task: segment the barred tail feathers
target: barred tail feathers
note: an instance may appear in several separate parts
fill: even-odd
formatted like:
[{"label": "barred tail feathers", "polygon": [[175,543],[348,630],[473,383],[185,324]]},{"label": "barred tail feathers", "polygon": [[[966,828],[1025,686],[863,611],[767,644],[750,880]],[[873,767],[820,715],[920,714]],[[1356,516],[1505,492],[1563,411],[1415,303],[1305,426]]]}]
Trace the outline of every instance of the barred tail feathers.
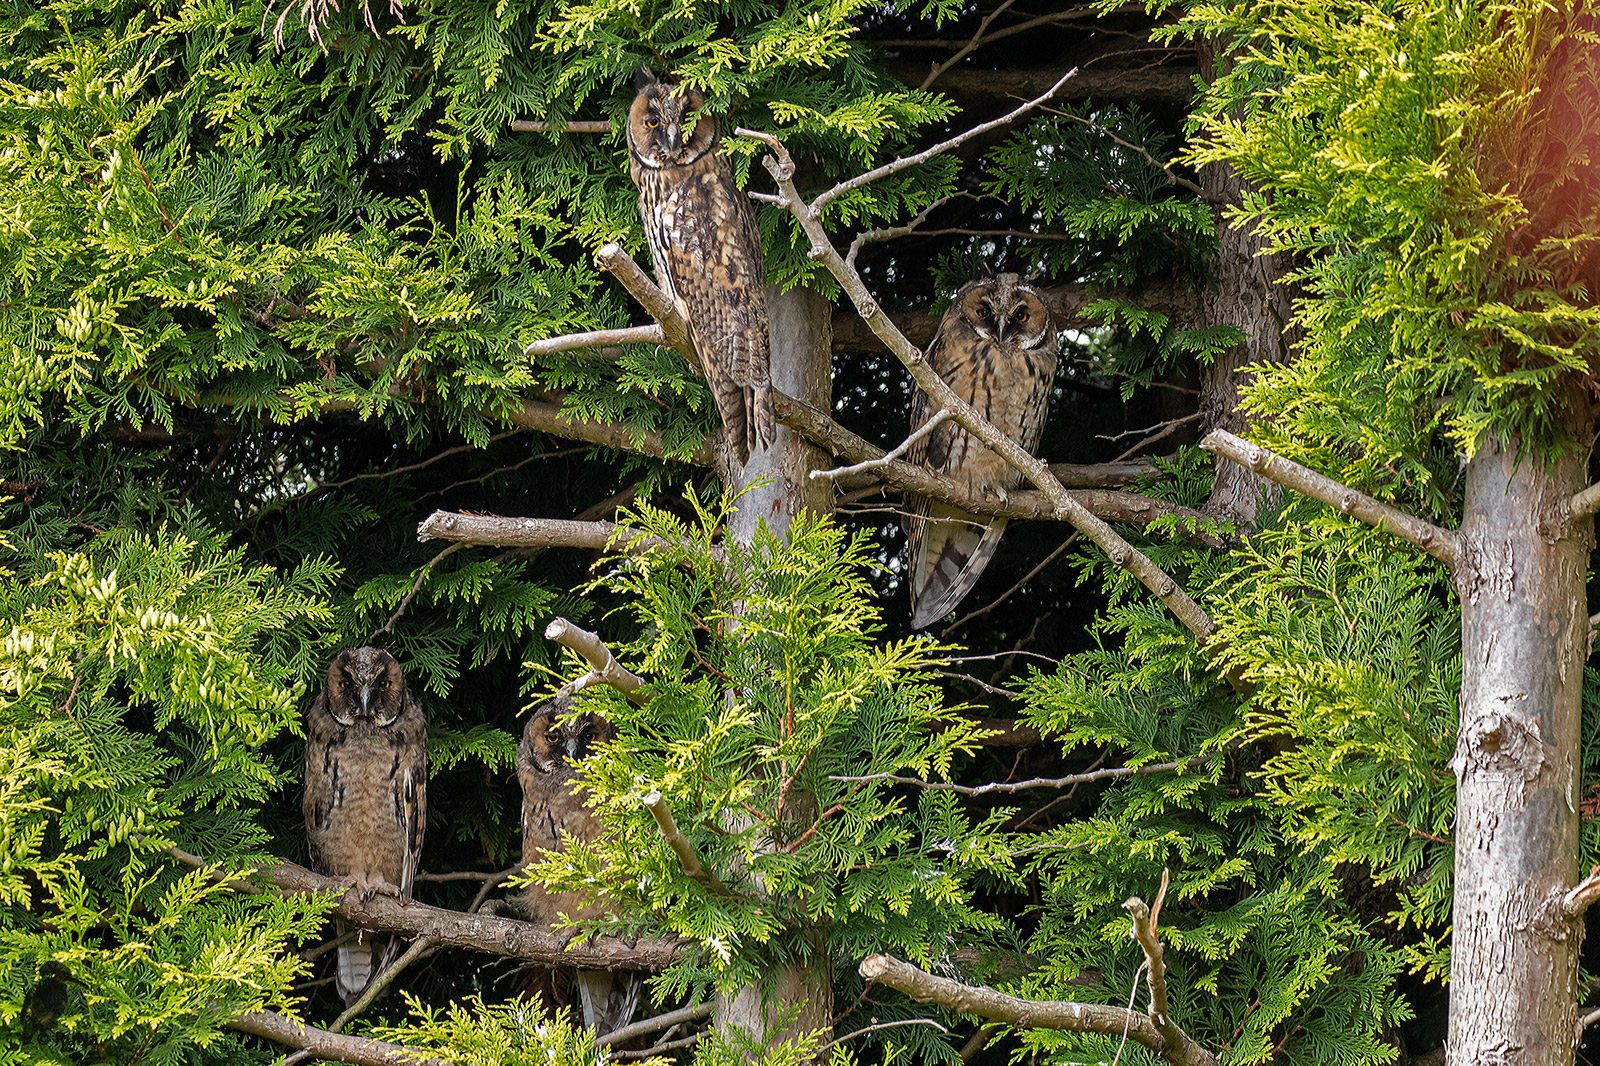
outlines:
[{"label": "barred tail feathers", "polygon": [[957,508],[935,501],[925,501],[919,529],[912,544],[911,567],[912,628],[924,628],[955,608],[974,586],[994,554],[1006,525],[1006,519],[981,519]]}]

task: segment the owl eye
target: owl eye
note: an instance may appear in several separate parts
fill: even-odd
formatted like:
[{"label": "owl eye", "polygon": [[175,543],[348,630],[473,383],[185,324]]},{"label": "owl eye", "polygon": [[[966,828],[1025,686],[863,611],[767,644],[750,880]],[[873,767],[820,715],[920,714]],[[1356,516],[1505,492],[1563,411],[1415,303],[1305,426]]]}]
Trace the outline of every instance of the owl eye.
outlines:
[{"label": "owl eye", "polygon": [[1029,313],[1023,310],[1018,319],[1019,324],[1024,324],[1028,322],[1029,318]]},{"label": "owl eye", "polygon": [[651,129],[657,128],[659,125],[659,120],[655,118],[647,118],[646,123],[647,127]]},{"label": "owl eye", "polygon": [[559,743],[562,739],[562,735],[560,729],[553,729],[548,732],[548,736],[551,741]]},{"label": "owl eye", "polygon": [[387,678],[383,678],[380,682],[381,687],[385,689],[389,688],[390,682]]}]

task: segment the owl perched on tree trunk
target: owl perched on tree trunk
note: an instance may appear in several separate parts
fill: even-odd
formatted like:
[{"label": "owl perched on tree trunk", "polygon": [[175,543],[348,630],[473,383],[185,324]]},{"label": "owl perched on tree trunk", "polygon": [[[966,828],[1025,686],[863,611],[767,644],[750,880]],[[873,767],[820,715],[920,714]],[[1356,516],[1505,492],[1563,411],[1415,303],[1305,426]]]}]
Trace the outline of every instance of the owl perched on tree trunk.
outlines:
[{"label": "owl perched on tree trunk", "polygon": [[742,463],[758,444],[768,447],[774,438],[775,420],[769,373],[769,343],[762,244],[750,205],[735,183],[727,158],[719,151],[720,137],[716,116],[702,114],[687,133],[683,126],[705,102],[697,90],[663,83],[649,70],[640,70],[627,124],[630,177],[639,190],[639,205],[657,280],[685,317],[732,447]]},{"label": "owl perched on tree trunk", "polygon": [[[386,651],[370,646],[341,651],[329,666],[324,690],[317,696],[306,717],[306,748],[303,809],[312,866],[318,873],[344,879],[365,896],[383,892],[409,901],[419,864],[426,816],[426,727],[420,707],[408,693],[399,663]],[[337,948],[337,989],[348,1006],[353,1003],[398,952],[396,938],[361,931],[356,939]],[[341,921],[335,925],[342,934],[349,928]]]},{"label": "owl perched on tree trunk", "polygon": [[[604,719],[590,712],[575,714],[570,696],[540,704],[526,725],[518,751],[517,772],[522,791],[523,865],[542,860],[545,852],[562,852],[567,838],[593,842],[603,831],[603,824],[572,786],[581,780],[578,764],[591,753],[592,744],[615,738],[615,729]],[[629,1023],[637,1009],[642,985],[639,975],[621,971],[576,970],[585,1024],[600,1037]],[[584,906],[581,892],[549,892],[536,883],[528,887],[515,902],[529,921],[552,928],[559,920],[601,916],[606,912],[597,902]]]},{"label": "owl perched on tree trunk", "polygon": [[[1006,435],[1032,454],[1041,440],[1060,345],[1049,311],[1038,293],[1013,273],[980,276],[957,293],[925,355],[932,369],[961,397]],[[913,497],[907,501],[913,516],[907,522],[913,628],[923,628],[953,609],[971,590],[993,555],[1007,520],[982,518],[940,502]],[[1004,496],[1021,483],[1021,472],[950,420],[911,446],[907,458],[946,475],[971,494]],[[914,431],[935,413],[927,395],[918,389],[913,395],[911,423]]]}]

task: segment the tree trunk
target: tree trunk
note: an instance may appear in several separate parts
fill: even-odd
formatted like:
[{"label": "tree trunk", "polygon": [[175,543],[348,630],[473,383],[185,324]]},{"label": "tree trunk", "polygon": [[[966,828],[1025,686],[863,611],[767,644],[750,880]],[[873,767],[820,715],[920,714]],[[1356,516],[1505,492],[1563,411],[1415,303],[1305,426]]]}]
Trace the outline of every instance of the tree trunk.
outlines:
[{"label": "tree trunk", "polygon": [[[1214,163],[1201,168],[1198,181],[1217,214],[1218,246],[1209,266],[1209,278],[1201,293],[1200,326],[1234,326],[1245,333],[1244,341],[1216,357],[1210,365],[1202,367],[1200,397],[1201,435],[1218,428],[1247,437],[1248,421],[1239,410],[1240,389],[1247,381],[1251,364],[1288,362],[1291,337],[1285,333],[1292,314],[1292,292],[1277,280],[1288,269],[1285,255],[1261,256],[1263,242],[1254,229],[1232,223],[1223,216],[1224,205],[1238,205],[1251,187],[1228,163]],[[1213,489],[1203,511],[1219,519],[1232,519],[1247,528],[1253,525],[1259,503],[1278,494],[1273,484],[1245,466],[1215,456]],[[1213,80],[1218,59],[1215,41],[1198,39],[1201,77]]]},{"label": "tree trunk", "polygon": [[[746,986],[732,996],[718,996],[713,1017],[716,1031],[726,1036],[732,1026],[743,1030],[756,1047],[778,1040],[791,1040],[809,1031],[830,1028],[833,1010],[832,964],[826,950],[826,932],[817,929],[810,952],[792,951],[793,959],[768,975],[772,987]],[[802,509],[830,513],[834,504],[831,481],[810,479],[809,472],[827,465],[830,455],[780,423],[772,447],[752,454],[737,484],[743,492],[728,525],[728,538],[750,544],[761,520],[781,539],[786,539],[793,518]],[[831,411],[832,304],[816,292],[798,287],[785,294],[774,285],[767,289],[773,387],[819,410]],[[813,821],[816,813],[808,795],[792,792],[785,807],[791,818]]]},{"label": "tree trunk", "polygon": [[1574,1061],[1582,921],[1564,917],[1559,903],[1577,874],[1579,816],[1576,808],[1580,745],[1580,701],[1589,627],[1585,606],[1585,572],[1594,543],[1593,519],[1567,520],[1567,500],[1585,484],[1582,452],[1564,454],[1547,463],[1496,441],[1485,443],[1468,465],[1462,538],[1464,559],[1455,579],[1461,603],[1463,663],[1458,744],[1451,764],[1458,780],[1448,1062],[1454,1066],[1498,1064],[1569,1066]]}]

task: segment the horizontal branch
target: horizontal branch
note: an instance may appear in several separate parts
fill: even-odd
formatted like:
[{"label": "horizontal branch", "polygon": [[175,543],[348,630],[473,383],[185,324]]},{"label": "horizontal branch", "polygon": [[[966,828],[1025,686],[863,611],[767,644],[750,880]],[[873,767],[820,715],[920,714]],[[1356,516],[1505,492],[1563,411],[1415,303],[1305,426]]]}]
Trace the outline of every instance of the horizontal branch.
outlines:
[{"label": "horizontal branch", "polygon": [[532,342],[524,350],[525,355],[533,358],[570,350],[628,344],[666,344],[665,334],[659,324],[652,324],[561,335]]},{"label": "horizontal branch", "polygon": [[942,782],[929,782],[919,778],[900,776],[886,773],[861,776],[830,775],[829,780],[850,783],[881,781],[913,785],[929,791],[950,791],[965,795],[976,796],[995,793],[1012,793],[1039,788],[1064,788],[1102,780],[1162,772],[1176,771],[1188,767],[1196,767],[1210,760],[1206,756],[1193,760],[1129,767],[1110,768],[1058,778],[1039,778],[1016,782],[994,782],[977,786],[967,786]]},{"label": "horizontal branch", "polygon": [[1207,435],[1199,447],[1224,457],[1282,486],[1327,504],[1342,513],[1389,532],[1412,544],[1454,569],[1462,562],[1459,537],[1453,532],[1400,510],[1224,430],[1216,429]]},{"label": "horizontal branch", "polygon": [[1165,1040],[1146,1015],[1117,1006],[1065,1001],[1032,1001],[1013,997],[984,986],[973,986],[933,975],[903,961],[886,955],[871,955],[860,964],[859,973],[864,980],[893,988],[919,1002],[935,1002],[956,1012],[1012,1025],[1020,1029],[1046,1029],[1119,1035],[1126,1031],[1129,1038],[1158,1054],[1164,1053]]},{"label": "horizontal branch", "polygon": [[[1169,48],[1162,63],[1110,65],[1091,61],[1081,64],[1079,74],[1056,94],[1060,100],[1078,100],[1186,103],[1194,97],[1195,55]],[[1029,69],[996,69],[983,66],[962,66],[946,72],[939,80],[938,91],[956,100],[967,114],[1012,105],[1016,100],[1032,98],[1052,82],[1056,68],[1051,66]],[[886,64],[887,73],[912,88],[924,81],[931,67],[924,61],[890,59]]]},{"label": "horizontal branch", "polygon": [[480,546],[529,548],[570,547],[605,550],[621,545],[636,553],[670,546],[655,536],[626,530],[611,522],[480,515],[438,510],[418,525],[418,540],[444,540]]},{"label": "horizontal branch", "polygon": [[581,628],[562,617],[556,617],[546,626],[545,637],[575,652],[591,666],[590,674],[569,686],[570,692],[576,692],[587,686],[586,682],[589,677],[595,682],[607,684],[624,694],[633,702],[641,706],[649,701],[651,694],[640,677],[623,667],[596,634]]},{"label": "horizontal branch", "polygon": [[[1013,519],[1073,522],[1071,518],[1039,491],[1012,491],[1004,502],[993,496],[973,496],[960,490],[953,481],[916,464],[887,458],[885,452],[815,409],[781,393],[773,393],[777,419],[834,454],[857,465],[872,463],[871,472],[885,483],[902,491],[955,505],[975,515]],[[1193,519],[1200,523],[1188,535],[1197,542],[1213,548],[1224,548],[1223,540],[1209,531],[1213,520],[1196,510],[1137,494],[1111,490],[1073,489],[1065,493],[1089,514],[1104,520],[1146,525],[1165,516]],[[1094,468],[1067,465],[1068,474]]]},{"label": "horizontal branch", "polygon": [[[606,939],[565,943],[543,927],[514,919],[443,909],[379,893],[364,899],[344,881],[319,875],[291,862],[268,863],[237,875],[216,872],[216,879],[230,885],[260,889],[240,880],[245,876],[257,877],[287,893],[338,897],[333,914],[372,930],[437,940],[441,947],[464,949],[557,967],[658,972],[668,968],[683,948],[679,941],[643,940],[632,946]],[[166,852],[186,865],[209,870],[213,865],[173,847]]]},{"label": "horizontal branch", "polygon": [[705,1003],[685,1007],[624,1026],[598,1037],[595,1042],[598,1047],[605,1047],[626,1042],[638,1036],[668,1028],[676,1025],[711,1018],[715,1004]]},{"label": "horizontal branch", "polygon": [[308,1052],[315,1058],[364,1066],[451,1066],[446,1060],[429,1057],[414,1049],[370,1038],[345,1035],[306,1025],[271,1011],[260,1010],[245,1013],[225,1023],[225,1027]]},{"label": "horizontal branch", "polygon": [[611,123],[607,120],[572,120],[564,122],[553,123],[543,120],[512,119],[509,127],[516,132],[543,132],[553,129],[559,132],[584,133],[607,133],[611,131]]},{"label": "horizontal branch", "polygon": [[[527,400],[507,414],[507,420],[519,428],[530,429],[548,434],[657,458],[666,458],[666,450],[659,433],[651,431],[637,434],[623,424],[596,421],[574,416],[564,411],[559,403]],[[710,465],[710,451],[703,447],[700,451],[679,460],[695,465]]]}]

